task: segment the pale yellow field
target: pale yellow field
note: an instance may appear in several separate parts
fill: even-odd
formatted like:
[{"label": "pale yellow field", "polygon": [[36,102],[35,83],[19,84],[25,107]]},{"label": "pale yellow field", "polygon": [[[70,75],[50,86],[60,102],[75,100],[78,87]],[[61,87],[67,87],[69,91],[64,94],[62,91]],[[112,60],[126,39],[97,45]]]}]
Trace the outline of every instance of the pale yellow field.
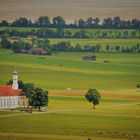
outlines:
[{"label": "pale yellow field", "polygon": [[94,17],[99,17],[102,19],[108,17],[120,16],[124,18],[125,19],[136,18],[140,18],[140,13],[139,15],[140,10],[139,5],[140,7],[140,1],[138,0],[116,0],[88,0],[69,0],[71,1],[65,0],[54,0],[26,0],[22,1],[16,0],[0,0],[0,20],[5,19],[12,20],[19,17],[27,17],[33,19],[37,18],[37,17],[46,15],[50,17],[51,18],[55,16],[62,16],[68,21],[72,21],[76,20],[80,18],[86,18],[91,17],[96,18]]}]

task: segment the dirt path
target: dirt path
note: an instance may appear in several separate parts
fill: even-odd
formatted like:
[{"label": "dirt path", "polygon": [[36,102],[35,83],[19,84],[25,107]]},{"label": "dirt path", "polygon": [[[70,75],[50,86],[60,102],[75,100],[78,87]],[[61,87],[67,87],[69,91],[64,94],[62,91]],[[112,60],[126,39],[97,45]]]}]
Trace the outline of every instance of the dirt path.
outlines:
[{"label": "dirt path", "polygon": [[[43,113],[48,114],[52,113],[67,112],[73,111],[86,110],[91,110],[92,108],[87,109],[89,108],[84,108],[80,107],[82,108],[73,108],[67,109],[53,110],[45,112],[40,112],[26,113],[17,114],[16,112],[16,114],[2,115],[1,114],[0,118],[10,117],[17,116],[29,115],[36,114],[42,114]],[[136,103],[124,104],[119,104],[107,106],[97,107],[95,108],[99,109],[104,109],[117,107],[130,106],[140,105],[140,102],[134,102]],[[119,116],[126,117],[125,115],[121,115]],[[140,117],[134,117],[136,118],[140,118]]]},{"label": "dirt path", "polygon": [[[1,114],[0,118],[10,117],[17,116],[28,115],[27,113],[23,113],[19,114],[16,113],[16,114],[2,115]],[[10,112],[10,111],[9,110],[9,112]]]},{"label": "dirt path", "polygon": [[107,106],[97,107],[98,108],[111,108],[115,107],[128,106],[136,105],[140,105],[140,102],[137,102],[133,103],[123,104],[119,104]]}]

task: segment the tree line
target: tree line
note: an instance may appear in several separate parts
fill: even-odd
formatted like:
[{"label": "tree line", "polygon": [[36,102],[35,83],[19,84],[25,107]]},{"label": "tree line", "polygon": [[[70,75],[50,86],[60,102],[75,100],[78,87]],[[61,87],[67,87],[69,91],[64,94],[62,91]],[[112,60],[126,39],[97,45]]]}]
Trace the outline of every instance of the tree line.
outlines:
[{"label": "tree line", "polygon": [[99,44],[93,45],[87,45],[81,46],[80,44],[76,44],[74,47],[69,41],[64,41],[58,42],[55,44],[50,44],[50,41],[47,39],[40,39],[32,41],[32,43],[26,42],[22,40],[11,42],[6,38],[3,38],[0,43],[0,45],[4,48],[11,49],[16,53],[22,53],[23,49],[24,50],[28,51],[34,47],[42,48],[50,54],[53,52],[117,52],[140,53],[140,44],[138,44],[131,46],[121,46],[117,45],[115,46],[107,45],[103,47],[103,46]]},{"label": "tree line", "polygon": [[52,20],[47,16],[42,16],[40,17],[34,21],[30,19],[28,19],[24,17],[20,17],[20,18],[15,20],[12,22],[6,21],[8,20],[3,20],[0,22],[0,26],[5,27],[9,26],[12,27],[44,27],[67,28],[95,28],[112,29],[140,29],[140,20],[138,19],[124,20],[117,16],[113,18],[109,17],[105,18],[102,22],[98,17],[94,18],[90,17],[86,19],[82,19],[76,20],[70,23],[66,23],[65,19],[63,17],[59,16],[54,17]]},{"label": "tree line", "polygon": [[14,29],[6,29],[0,30],[0,34],[2,38],[2,36],[13,37],[11,36],[27,37],[29,35],[34,35],[38,37],[39,38],[110,38],[115,39],[113,38],[118,39],[135,38],[140,38],[140,30],[130,30],[132,31],[124,30],[119,30],[115,31],[111,30],[107,31],[101,30],[93,31],[89,31],[85,29],[76,30],[76,31],[67,30],[63,28],[58,28],[54,29],[50,28],[40,28],[38,29],[34,29],[22,31]]}]

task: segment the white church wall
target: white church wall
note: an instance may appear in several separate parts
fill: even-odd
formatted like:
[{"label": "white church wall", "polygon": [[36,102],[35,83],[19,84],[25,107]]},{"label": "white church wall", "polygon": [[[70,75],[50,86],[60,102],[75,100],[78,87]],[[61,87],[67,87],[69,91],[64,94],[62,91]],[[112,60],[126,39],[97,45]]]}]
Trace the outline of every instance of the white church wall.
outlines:
[{"label": "white church wall", "polygon": [[18,101],[20,100],[18,100],[19,96],[1,96],[0,99],[0,109],[13,109],[19,107]]}]

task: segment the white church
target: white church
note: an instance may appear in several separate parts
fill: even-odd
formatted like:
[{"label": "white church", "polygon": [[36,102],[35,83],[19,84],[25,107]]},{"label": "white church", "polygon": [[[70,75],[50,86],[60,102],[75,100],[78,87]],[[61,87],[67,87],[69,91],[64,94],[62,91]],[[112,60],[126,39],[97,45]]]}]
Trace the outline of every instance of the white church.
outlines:
[{"label": "white church", "polygon": [[0,109],[13,109],[21,107],[27,107],[28,105],[28,100],[21,89],[19,89],[18,82],[18,73],[19,72],[15,71],[13,73],[13,81],[12,86],[10,85],[4,85],[0,86]]}]

